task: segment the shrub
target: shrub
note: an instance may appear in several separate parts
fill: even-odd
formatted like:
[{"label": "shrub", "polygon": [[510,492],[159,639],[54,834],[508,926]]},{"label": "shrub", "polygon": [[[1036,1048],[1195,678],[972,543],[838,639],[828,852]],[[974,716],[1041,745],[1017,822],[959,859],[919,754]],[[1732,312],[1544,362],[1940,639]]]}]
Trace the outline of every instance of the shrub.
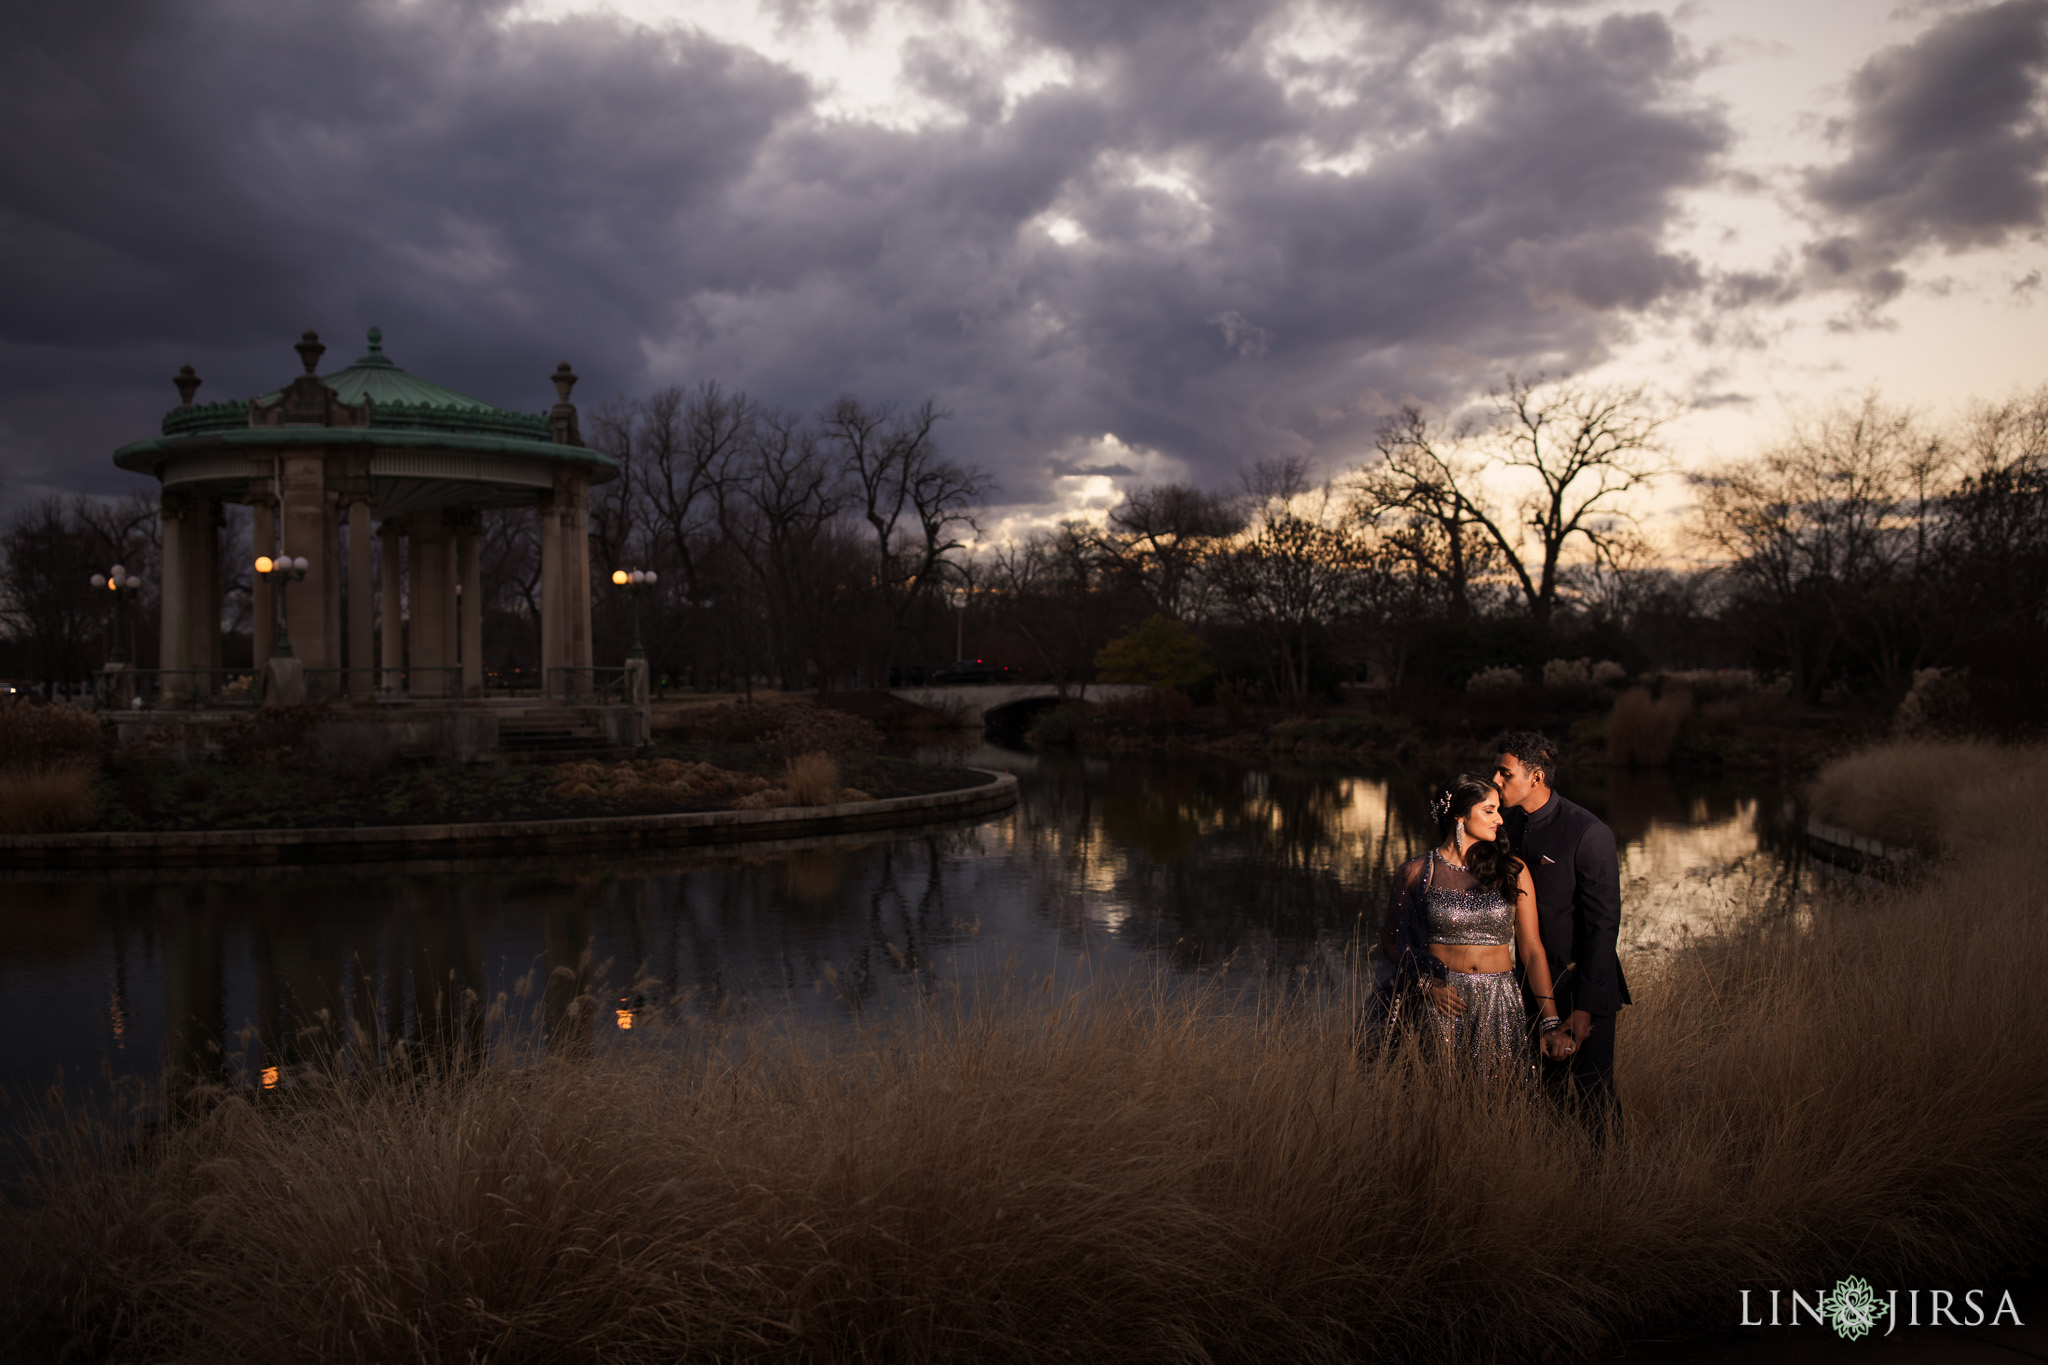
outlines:
[{"label": "shrub", "polygon": [[1589,693],[1593,688],[1592,661],[1586,657],[1574,660],[1552,659],[1544,663],[1542,677],[1544,687],[1554,692],[1573,693]]},{"label": "shrub", "polygon": [[775,756],[787,760],[812,751],[821,751],[842,759],[876,752],[881,747],[883,734],[870,720],[834,709],[796,701],[740,705],[729,704],[693,709],[677,719],[671,733],[709,742],[758,744]]},{"label": "shrub", "polygon": [[380,723],[355,723],[344,721],[327,721],[312,726],[303,739],[306,759],[317,769],[337,776],[354,777],[374,776],[390,768],[396,749],[390,727]]},{"label": "shrub", "polygon": [[96,766],[102,755],[105,740],[99,720],[91,712],[71,706],[40,704],[24,696],[0,697],[0,770],[35,772],[65,766]]},{"label": "shrub", "polygon": [[1693,696],[1683,689],[1668,689],[1663,696],[1653,699],[1647,687],[1633,687],[1622,693],[1615,702],[1606,727],[1607,758],[1612,763],[1633,768],[1659,768],[1668,764],[1679,733],[1692,710]]},{"label": "shrub", "polygon": [[33,769],[14,767],[0,773],[0,833],[14,834],[57,833],[77,829],[91,822],[96,811],[95,770],[77,763]]},{"label": "shrub", "polygon": [[1657,675],[1655,680],[1660,691],[1682,690],[1702,701],[1708,701],[1749,696],[1760,689],[1753,669],[1721,669],[1677,671],[1667,672]]},{"label": "shrub", "polygon": [[309,735],[325,716],[324,708],[314,704],[297,706],[265,706],[239,717],[220,731],[219,743],[223,758],[231,764],[275,767],[287,765],[306,756]]},{"label": "shrub", "polygon": [[1591,672],[1591,680],[1596,687],[1607,688],[1615,687],[1626,681],[1628,675],[1625,667],[1619,663],[1611,660],[1603,660],[1594,665]]},{"label": "shrub", "polygon": [[783,788],[791,805],[800,806],[826,805],[836,801],[840,787],[840,775],[838,765],[830,755],[821,751],[809,751],[786,761]]},{"label": "shrub", "polygon": [[1504,665],[1485,669],[1472,675],[1467,681],[1466,690],[1470,695],[1500,695],[1520,690],[1525,684],[1525,678],[1519,669]]},{"label": "shrub", "polygon": [[1185,624],[1162,614],[1154,614],[1129,632],[1103,647],[1094,660],[1100,680],[1106,683],[1139,684],[1185,688],[1197,685],[1213,672],[1204,658],[1203,644]]},{"label": "shrub", "polygon": [[1900,739],[1927,738],[1956,732],[1965,727],[1970,704],[1967,670],[1955,670],[1939,667],[1917,670],[1908,691],[1895,712],[1891,734]]},{"label": "shrub", "polygon": [[1065,702],[1040,712],[1026,733],[1026,741],[1031,747],[1041,749],[1062,747],[1071,748],[1078,742],[1087,721],[1087,708],[1078,702]]}]

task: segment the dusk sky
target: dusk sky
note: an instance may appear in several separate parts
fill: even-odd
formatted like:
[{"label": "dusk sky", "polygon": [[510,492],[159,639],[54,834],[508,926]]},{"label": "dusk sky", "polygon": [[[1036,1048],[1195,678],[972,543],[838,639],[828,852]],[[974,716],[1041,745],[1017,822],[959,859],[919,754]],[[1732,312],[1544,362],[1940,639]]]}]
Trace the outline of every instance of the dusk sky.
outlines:
[{"label": "dusk sky", "polygon": [[1330,473],[1361,460],[1382,417],[1405,400],[1455,409],[1514,371],[1647,381],[1687,415],[1671,429],[1672,454],[1686,466],[1751,449],[1800,411],[1873,388],[1938,416],[2048,379],[2048,0],[1976,4],[1719,0],[1663,6],[1462,1],[774,0],[323,3],[182,2],[14,6],[1,63],[0,512],[47,493],[150,488],[110,465],[115,446],[155,432],[182,362],[203,375],[202,403],[270,391],[297,372],[291,342],[313,326],[345,365],[373,323],[405,368],[503,406],[541,410],[560,359],[583,375],[579,404],[709,379],[806,412],[842,394],[950,407],[944,446],[999,478],[998,528],[1107,505],[1128,484],[1180,478],[1218,487],[1258,456],[1300,454]]}]

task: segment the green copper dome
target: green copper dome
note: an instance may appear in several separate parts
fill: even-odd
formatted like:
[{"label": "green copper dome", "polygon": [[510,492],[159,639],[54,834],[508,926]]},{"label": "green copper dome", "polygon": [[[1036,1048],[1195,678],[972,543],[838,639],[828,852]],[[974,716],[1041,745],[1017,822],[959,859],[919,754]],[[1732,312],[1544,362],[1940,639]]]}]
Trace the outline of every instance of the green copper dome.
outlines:
[{"label": "green copper dome", "polygon": [[[368,351],[347,367],[319,377],[345,405],[358,406],[368,401],[371,407],[370,427],[377,428],[502,437],[546,442],[551,439],[547,417],[501,409],[412,374],[397,366],[383,351],[381,329],[372,326],[368,333]],[[249,426],[249,404],[241,400],[173,408],[162,420],[162,435],[174,436],[227,431]],[[255,400],[260,407],[276,403],[282,391],[273,391]]]}]

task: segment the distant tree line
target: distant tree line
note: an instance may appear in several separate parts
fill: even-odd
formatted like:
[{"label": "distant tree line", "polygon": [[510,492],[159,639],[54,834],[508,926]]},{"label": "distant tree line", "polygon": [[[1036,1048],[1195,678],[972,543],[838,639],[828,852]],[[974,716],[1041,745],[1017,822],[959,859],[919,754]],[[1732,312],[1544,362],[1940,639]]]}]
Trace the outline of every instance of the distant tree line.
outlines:
[{"label": "distant tree line", "polygon": [[[594,414],[586,433],[622,474],[592,490],[593,607],[599,660],[620,658],[634,637],[634,600],[608,580],[615,567],[657,571],[639,601],[639,628],[656,675],[667,687],[833,689],[913,681],[963,651],[1074,688],[1094,679],[1103,650],[1156,616],[1198,640],[1211,686],[1299,705],[1351,678],[1399,689],[1442,689],[1503,665],[1533,672],[1548,658],[1594,656],[1641,668],[1747,667],[1782,676],[1810,701],[1834,687],[1899,696],[1922,668],[1966,669],[1998,711],[2039,719],[2048,639],[2048,385],[1937,428],[1874,397],[1815,418],[1754,454],[1690,475],[1683,562],[1653,554],[1633,514],[1651,483],[1676,478],[1658,443],[1668,417],[1640,388],[1510,379],[1477,414],[1457,421],[1414,407],[1393,414],[1358,467],[1318,481],[1298,459],[1253,461],[1227,489],[1170,483],[1132,488],[1102,522],[1068,521],[1005,543],[976,543],[993,480],[941,447],[944,411],[931,402],[901,409],[846,396],[810,417],[772,409],[713,383],[613,403]],[[109,615],[87,580],[115,561],[154,579],[157,528],[152,499],[76,500],[32,506],[0,533],[0,667],[13,676],[80,680],[105,657]],[[532,514],[514,510],[485,518],[485,661],[494,672],[529,668],[538,651],[538,538]],[[247,630],[246,554],[229,549],[226,625]],[[153,591],[136,614],[139,658],[153,657]]]}]

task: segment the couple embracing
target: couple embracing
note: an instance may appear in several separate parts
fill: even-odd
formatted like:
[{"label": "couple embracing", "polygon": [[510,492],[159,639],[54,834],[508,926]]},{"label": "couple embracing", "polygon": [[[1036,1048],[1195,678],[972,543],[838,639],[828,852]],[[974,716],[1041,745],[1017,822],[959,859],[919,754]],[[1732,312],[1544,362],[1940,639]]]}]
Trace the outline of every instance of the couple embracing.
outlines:
[{"label": "couple embracing", "polygon": [[1551,788],[1558,752],[1539,733],[1515,732],[1502,738],[1492,776],[1464,773],[1439,788],[1432,805],[1441,842],[1397,871],[1381,938],[1382,976],[1376,999],[1389,1027],[1406,1027],[1440,1056],[1497,1076],[1540,1077],[1554,1095],[1575,1097],[1593,1108],[1588,1116],[1619,1124],[1613,1081],[1615,1019],[1629,998],[1616,953],[1620,911],[1617,849],[1608,826]]}]

